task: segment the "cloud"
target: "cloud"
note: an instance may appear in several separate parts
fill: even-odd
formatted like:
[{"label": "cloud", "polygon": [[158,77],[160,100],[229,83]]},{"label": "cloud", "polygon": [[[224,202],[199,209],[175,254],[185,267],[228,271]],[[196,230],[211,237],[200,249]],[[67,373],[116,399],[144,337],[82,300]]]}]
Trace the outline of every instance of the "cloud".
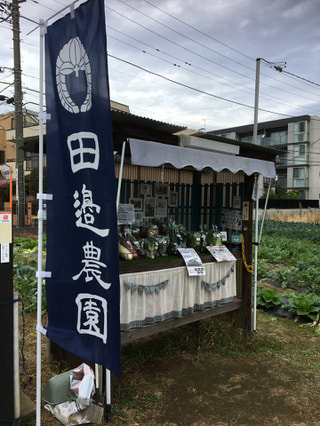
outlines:
[{"label": "cloud", "polygon": [[[287,61],[287,66],[284,70],[294,75],[276,72],[271,66],[261,64],[259,107],[267,111],[259,111],[259,119],[264,120],[282,118],[286,115],[307,114],[319,114],[320,86],[295,77],[302,77],[314,83],[319,83],[319,49],[320,29],[317,21],[319,0],[215,0],[203,0],[196,3],[192,0],[107,0],[106,6],[109,64],[109,78],[111,98],[116,101],[128,104],[132,112],[160,120],[188,126],[196,129],[203,128],[205,122],[208,130],[251,123],[253,119],[255,84],[256,58],[264,58],[269,61]],[[29,20],[38,22],[40,18],[46,19],[67,4],[70,0],[38,0],[38,4],[30,1],[21,4],[21,13],[25,18],[21,18],[21,52],[25,102],[37,102],[39,83],[39,30],[27,35],[36,25]],[[8,39],[10,32],[7,26],[0,26],[0,37],[5,41],[1,46],[1,66],[12,66],[12,40]],[[12,94],[11,88],[4,92]]]}]

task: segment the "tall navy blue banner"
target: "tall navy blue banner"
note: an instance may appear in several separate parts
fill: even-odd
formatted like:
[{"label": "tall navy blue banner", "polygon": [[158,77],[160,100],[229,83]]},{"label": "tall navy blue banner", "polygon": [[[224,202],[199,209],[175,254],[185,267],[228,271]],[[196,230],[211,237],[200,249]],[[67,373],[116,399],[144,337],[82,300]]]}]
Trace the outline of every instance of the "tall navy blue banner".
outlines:
[{"label": "tall navy blue banner", "polygon": [[51,271],[52,277],[46,280],[48,319],[47,337],[55,343],[87,360],[103,365],[120,376],[120,301],[115,183],[113,153],[112,127],[109,96],[104,8],[104,0],[90,0],[47,28],[46,41],[46,97],[47,113],[52,115],[47,122],[46,142],[47,164],[47,192],[53,195],[53,200],[47,203],[47,271]]}]

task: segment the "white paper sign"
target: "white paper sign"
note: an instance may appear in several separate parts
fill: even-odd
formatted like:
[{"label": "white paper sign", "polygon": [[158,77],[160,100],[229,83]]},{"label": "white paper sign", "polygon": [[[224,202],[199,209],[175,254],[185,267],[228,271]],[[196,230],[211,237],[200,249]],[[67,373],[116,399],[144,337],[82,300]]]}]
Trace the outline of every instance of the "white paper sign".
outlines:
[{"label": "white paper sign", "polygon": [[178,248],[179,253],[180,253],[184,260],[188,271],[188,275],[191,276],[196,276],[205,275],[205,269],[201,260],[199,256],[196,251],[192,248]]},{"label": "white paper sign", "polygon": [[0,212],[0,243],[11,243],[12,241],[12,213],[10,212]]},{"label": "white paper sign", "polygon": [[221,227],[230,228],[236,230],[241,230],[242,228],[242,212],[236,210],[222,209],[221,212],[220,222]]},{"label": "white paper sign", "polygon": [[135,218],[134,205],[132,204],[120,204],[119,207],[117,215],[118,226],[119,225],[133,224],[135,222]]},{"label": "white paper sign", "polygon": [[2,243],[1,246],[1,263],[9,263],[10,261],[10,247],[9,243]]},{"label": "white paper sign", "polygon": [[216,260],[217,262],[228,261],[232,261],[236,260],[236,259],[226,246],[222,245],[223,246],[208,246],[206,247],[207,249],[210,253]]}]

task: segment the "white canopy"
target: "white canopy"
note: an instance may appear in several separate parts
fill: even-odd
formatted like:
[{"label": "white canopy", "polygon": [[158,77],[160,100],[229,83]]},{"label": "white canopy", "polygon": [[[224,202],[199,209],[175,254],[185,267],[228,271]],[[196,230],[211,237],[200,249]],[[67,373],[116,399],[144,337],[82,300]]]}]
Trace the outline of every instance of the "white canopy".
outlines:
[{"label": "white canopy", "polygon": [[131,154],[131,163],[134,165],[152,167],[159,167],[165,164],[170,164],[176,168],[181,169],[188,166],[191,166],[198,171],[200,171],[206,168],[210,168],[217,172],[227,169],[233,173],[242,171],[248,175],[258,173],[267,178],[276,178],[276,172],[274,162],[244,157],[233,155],[225,154],[218,152],[213,152],[164,144],[155,142],[133,139],[129,139]]}]

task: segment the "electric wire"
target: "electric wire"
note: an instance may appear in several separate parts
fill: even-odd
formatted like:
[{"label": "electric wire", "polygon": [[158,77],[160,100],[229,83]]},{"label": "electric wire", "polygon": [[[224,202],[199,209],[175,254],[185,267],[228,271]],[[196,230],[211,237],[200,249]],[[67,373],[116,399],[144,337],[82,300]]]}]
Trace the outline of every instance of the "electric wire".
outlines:
[{"label": "electric wire", "polygon": [[175,16],[155,5],[151,2],[147,0],[141,0],[155,8],[179,22],[185,25],[191,29],[209,38],[227,48],[245,57],[250,60],[255,61],[255,59],[240,51],[224,43],[219,40],[208,34],[203,32],[197,28],[189,24]]},{"label": "electric wire", "polygon": [[[149,47],[157,52],[161,52],[168,56],[173,58],[177,61],[180,61],[186,64],[192,68],[196,68],[213,76],[215,76],[221,79],[221,75],[216,74],[204,69],[197,66],[195,67],[190,63],[170,54],[161,51],[160,49],[156,48],[127,35],[113,27],[108,27],[115,31]],[[158,59],[166,62],[172,65],[172,63],[162,58],[151,53],[141,49],[126,42],[115,37],[109,35],[108,37],[116,40],[134,49],[141,51],[146,54],[150,55]],[[246,90],[241,87],[235,82],[223,76],[224,80],[230,81],[236,85],[235,87],[224,82],[224,85],[245,93],[250,94],[254,94],[254,89],[250,90],[250,89]],[[288,106],[288,104],[283,102],[282,99],[275,96],[271,96],[263,91],[260,92],[264,97],[273,100],[275,100],[285,106]],[[193,71],[188,67],[186,68],[173,62],[173,65],[192,73],[199,75],[205,78],[209,78]],[[314,99],[306,97],[305,98],[311,101],[314,101]],[[211,81],[215,81],[214,79],[210,78]],[[292,94],[289,90],[287,93]],[[269,87],[268,83],[265,84]],[[275,86],[270,86],[273,88]],[[289,105],[292,106],[292,104]]]},{"label": "electric wire", "polygon": [[[124,4],[125,4],[129,7],[130,7],[135,10],[137,10],[138,9],[134,8],[123,1],[121,0],[117,0],[119,1]],[[188,25],[183,21],[178,19],[178,20],[186,25]],[[39,4],[39,2],[34,0],[32,1],[38,4]],[[243,54],[242,52],[238,51],[238,53]],[[150,4],[152,3],[148,2],[146,3]],[[167,14],[169,15],[173,17],[173,15]],[[193,41],[195,41],[190,38],[189,39]],[[205,35],[207,34],[200,32]],[[165,26],[168,28],[171,28],[167,26]],[[155,7],[154,5],[151,6]],[[160,11],[164,12],[163,10]],[[146,14],[143,15],[147,16]],[[191,28],[195,29],[194,27]],[[216,51],[213,52],[217,53]],[[183,35],[180,33],[179,33],[179,34]],[[217,41],[216,38],[215,41]],[[227,47],[230,48],[230,46]],[[149,18],[152,19],[154,18]],[[160,24],[163,25],[165,24]],[[158,7],[157,9],[159,9]],[[159,22],[158,20],[157,22]],[[205,45],[204,47],[206,47]],[[228,59],[230,59],[229,57]],[[140,12],[141,14],[141,11]]]},{"label": "electric wire", "polygon": [[[235,49],[231,46],[230,46],[207,34],[167,12],[157,6],[146,0],[141,0],[153,7],[159,10],[169,16],[173,19],[175,19],[194,31],[197,31],[198,33],[210,38],[221,45],[227,48],[232,50],[233,52],[241,55],[250,61],[254,61],[254,59],[239,50]],[[168,29],[185,38],[190,42],[196,43],[197,45],[206,48],[208,47],[198,42],[192,38],[181,33],[175,30],[153,18],[149,17],[145,12],[141,13],[146,17],[153,20],[153,22],[157,22],[161,25]],[[175,66],[183,71],[189,71],[190,73],[189,66],[209,74],[213,74],[203,68],[192,65],[190,61],[184,61],[180,58],[179,61],[183,61],[183,66],[177,64],[173,66]],[[253,108],[244,102],[237,102],[236,100],[220,97],[204,90],[199,92],[206,93],[210,96],[213,96],[219,99],[220,98],[237,105],[242,105],[251,108]],[[296,74],[294,74],[287,71],[282,71],[283,75],[294,79],[301,77]],[[274,100],[276,98],[268,93],[267,95],[263,89],[261,92],[262,101],[268,97]],[[251,68],[239,62],[232,58],[222,55],[226,59],[245,67],[251,70]],[[55,11],[51,8],[37,0],[30,0],[37,5],[45,7],[50,10]],[[320,85],[302,77],[301,79],[302,83],[310,84],[314,83],[315,88]],[[174,82],[192,90],[199,90],[178,81]],[[272,112],[268,109],[259,108],[259,111],[262,111],[274,114],[279,116],[279,112]],[[139,12],[140,11],[130,5],[122,0],[117,0],[121,3],[125,4],[126,6]],[[163,58],[158,57],[155,55],[150,54],[150,52],[144,52],[163,61],[170,63],[170,62]],[[285,86],[290,88],[290,85],[282,82],[282,87],[277,91],[283,91]],[[314,100],[305,96],[305,89],[303,92],[303,96],[299,96],[301,102],[302,98],[309,100]],[[236,74],[249,79],[253,82],[253,78],[236,72]],[[209,77],[200,74],[192,70],[193,74],[209,79]],[[249,87],[247,92],[243,87],[239,87],[235,89],[249,93],[250,89]],[[172,43],[168,38],[161,36],[155,32],[154,32],[157,36],[162,38]],[[117,11],[113,11],[124,18],[128,18]],[[165,55],[171,55],[166,53],[162,50],[158,49],[158,51]],[[211,49],[214,54],[221,55],[220,53],[213,49]],[[63,4],[57,0],[52,0],[56,3],[62,6]],[[282,115],[288,117],[292,117],[292,115],[280,113]],[[186,50],[193,54],[197,54],[190,49]],[[230,68],[226,67],[224,68],[231,72],[234,72],[234,70],[230,70]],[[139,65],[136,65],[131,62],[129,65],[139,67]],[[268,82],[264,82],[263,86],[268,86]],[[219,67],[224,65],[214,62]],[[229,86],[225,81],[222,86]],[[143,26],[141,27],[149,31],[151,30]],[[183,49],[184,47],[178,44],[179,48]],[[203,59],[207,60],[209,59],[200,55]],[[288,91],[284,93],[292,94],[292,92]],[[108,4],[105,8],[110,10]],[[159,73],[153,72],[154,76]],[[139,49],[136,47],[132,46],[132,48]],[[145,68],[140,67],[141,71]],[[121,40],[117,40],[123,43],[125,43]],[[144,71],[150,73],[150,70]],[[297,90],[302,90],[301,88],[297,88]],[[165,78],[165,77],[161,75],[161,78]],[[279,100],[277,100],[277,104],[279,104]],[[299,108],[303,108],[302,104]],[[136,23],[136,25],[142,25],[140,24]],[[275,87],[273,86],[269,85],[269,87]],[[131,22],[135,22],[132,19]],[[27,91],[30,88],[26,88]],[[284,102],[283,105],[287,105]]]},{"label": "electric wire", "polygon": [[[169,54],[165,54],[173,58],[176,62],[172,62],[168,60],[132,45],[109,34],[108,37],[139,51],[143,53],[151,56],[167,63],[175,67],[180,68],[186,71],[210,80],[217,82],[212,77],[206,76],[191,69],[194,68],[206,73],[212,76],[214,76],[220,79],[221,75],[210,72],[209,71],[197,66],[193,66],[189,63],[185,62],[181,59],[179,59]],[[225,83],[223,84],[237,90],[242,91],[248,94],[252,95],[252,92],[247,91],[239,87]],[[145,44],[158,52],[162,51],[153,47]],[[182,65],[176,64],[177,61],[181,61]],[[238,84],[229,79],[226,80],[233,82],[231,83]],[[184,67],[185,64],[189,67]]]},{"label": "electric wire", "polygon": [[[144,13],[139,9],[133,7],[127,3],[123,0],[116,0],[119,2],[134,10],[165,27],[186,38],[206,49],[215,53],[227,59],[235,62],[240,65],[245,67],[253,71],[255,70],[231,58],[227,57],[221,53],[214,50],[210,48],[202,43],[200,43],[188,36],[186,36],[172,28],[162,23],[158,20],[151,17]],[[164,11],[160,8],[154,5],[146,0],[142,0],[150,5],[166,14],[174,19],[200,33],[201,34],[213,39],[215,42],[220,43],[218,40],[203,32],[191,26],[185,22]],[[298,90],[302,91],[303,90],[294,85],[286,84],[289,86]],[[252,60],[254,60],[243,53],[244,52],[236,51],[246,57]],[[223,43],[222,44],[230,49],[233,49],[229,46]],[[273,76],[272,79],[278,81],[280,80]]]},{"label": "electric wire", "polygon": [[[253,77],[248,76],[250,75],[245,75],[235,70],[230,69],[230,68],[218,63],[207,57],[202,55],[201,54],[182,45],[163,36],[157,32],[141,24],[119,12],[115,10],[109,6],[107,6],[107,10],[108,9],[126,19],[135,24],[156,35],[161,38],[162,38],[179,47],[205,60],[218,66],[228,70],[252,81],[253,81]],[[276,90],[292,95],[293,93],[285,89],[281,86],[276,89]],[[275,89],[274,85],[271,85],[267,82],[265,82],[264,85]],[[314,100],[305,96],[305,91],[303,91],[305,99]],[[294,86],[295,89],[302,90]],[[120,1],[124,3],[122,0],[117,0]],[[184,62],[189,62],[188,60]],[[169,28],[171,27],[165,26]],[[176,30],[171,30],[174,31]]]},{"label": "electric wire", "polygon": [[203,59],[218,66],[231,72],[241,76],[247,79],[251,79],[250,78],[249,76],[236,71],[215,61],[199,53],[184,46],[183,46],[176,42],[172,40],[143,25],[139,23],[119,12],[107,5],[107,9],[127,20],[141,27],[146,30],[163,39],[178,47]]},{"label": "electric wire", "polygon": [[252,68],[237,61],[236,60],[225,55],[220,52],[218,52],[207,45],[205,45],[184,34],[183,34],[167,25],[152,17],[141,11],[141,9],[138,9],[129,4],[123,0],[117,0],[117,1],[138,12],[149,19],[161,25],[188,40],[210,51],[211,52],[216,54],[224,58],[248,69],[254,72],[254,68]]},{"label": "electric wire", "polygon": [[320,87],[320,84],[314,82],[310,80],[293,73],[289,72],[285,70],[281,71],[285,74],[287,74],[292,77],[302,80],[303,80],[303,82],[307,83]]},{"label": "electric wire", "polygon": [[[207,79],[217,84],[217,80],[214,79],[213,76],[217,77],[220,81],[221,75],[210,72],[209,71],[197,66],[193,66],[189,63],[185,62],[181,59],[179,59],[172,55],[165,54],[173,58],[177,62],[172,62],[159,56],[145,50],[132,45],[109,34],[107,38],[113,39],[117,41],[143,53],[151,56],[157,59],[165,62],[172,66],[179,68],[193,74]],[[233,85],[223,82],[224,86],[226,86],[236,90],[250,95],[250,96],[254,94],[254,89],[250,90],[250,88],[247,90],[241,87],[235,82],[231,80],[224,77],[224,79],[233,83]],[[283,102],[282,99],[274,96],[270,96],[270,95],[263,92],[264,98],[267,98],[271,100],[277,100],[277,104],[281,104],[284,106],[288,106],[288,104]],[[144,43],[144,44],[157,52],[161,52],[161,50]],[[209,74],[211,77],[195,71],[194,72],[193,68]],[[183,62],[183,64],[178,66],[177,61]],[[112,27],[112,30],[117,31],[117,30]],[[184,66],[186,63],[187,67]]]},{"label": "electric wire", "polygon": [[[246,104],[229,99],[198,89],[186,84],[177,81],[164,76],[158,73],[149,70],[131,62],[117,57],[108,53],[108,57],[110,57],[117,60],[137,68],[148,73],[161,78],[165,80],[175,84],[191,90],[217,99],[223,101],[227,102],[244,107],[252,109],[254,108],[254,106]],[[259,108],[259,111],[261,111],[269,113],[287,117],[291,117],[290,115],[278,112],[266,110],[266,109]]]}]

